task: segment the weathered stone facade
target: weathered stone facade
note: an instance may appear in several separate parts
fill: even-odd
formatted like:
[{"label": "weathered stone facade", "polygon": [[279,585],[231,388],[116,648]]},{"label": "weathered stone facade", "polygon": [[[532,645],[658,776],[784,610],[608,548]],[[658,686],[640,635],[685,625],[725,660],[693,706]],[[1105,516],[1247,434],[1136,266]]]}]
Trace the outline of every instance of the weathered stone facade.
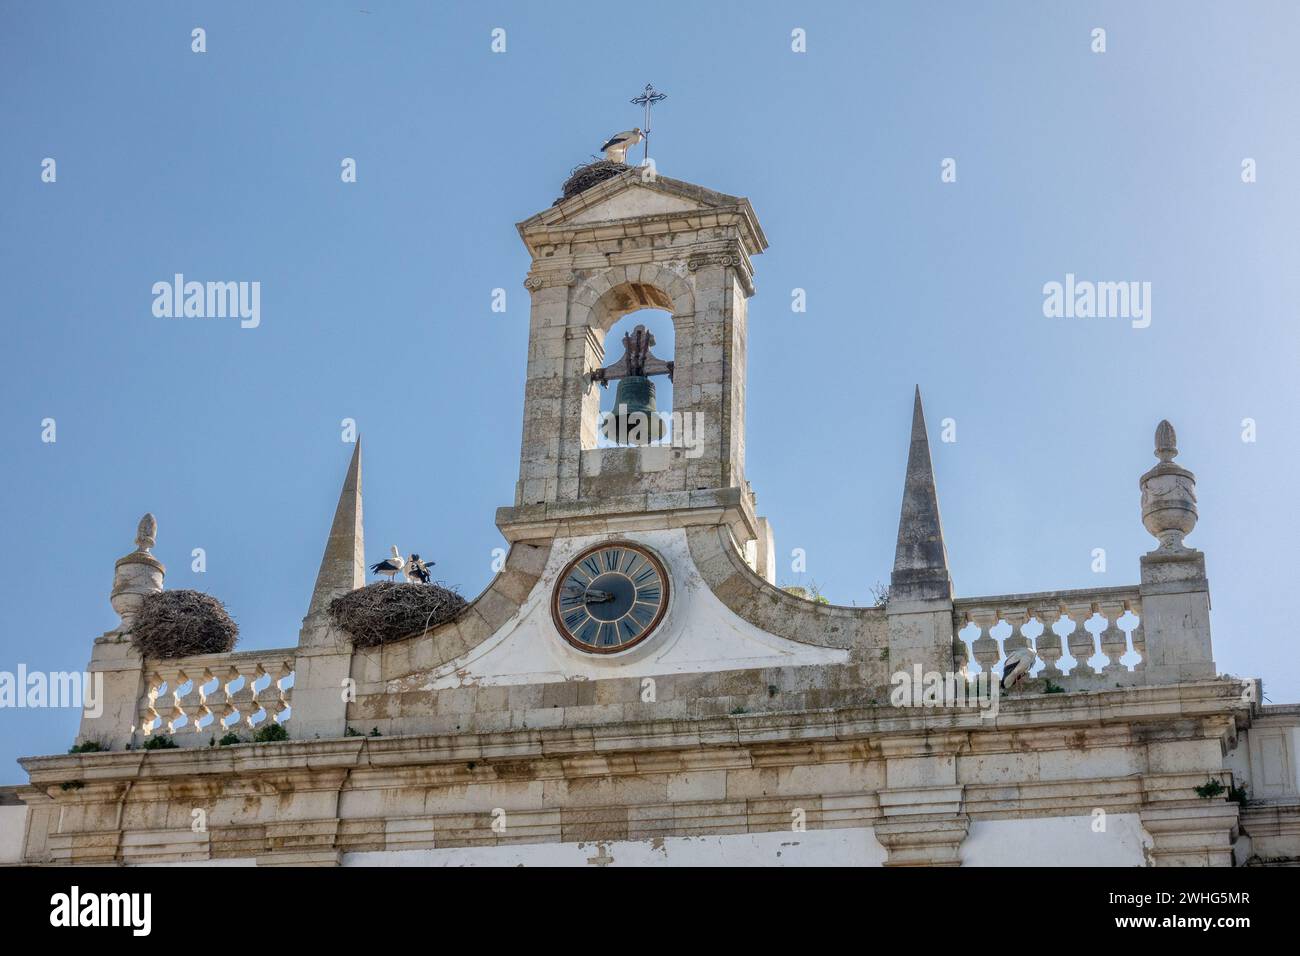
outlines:
[{"label": "weathered stone facade", "polygon": [[[534,262],[524,283],[533,297],[517,500],[496,515],[509,549],[502,571],[459,618],[403,641],[360,649],[329,620],[328,600],[364,584],[361,449],[354,450],[297,646],[164,661],[142,659],[129,640],[132,609],[163,584],[164,569],[144,543],[119,562],[112,600],[123,624],[95,640],[90,669],[106,675],[105,715],[83,720],[80,739],[102,742],[108,752],[25,758],[30,783],[0,798],[0,862],[324,864],[741,864],[970,865],[1026,864],[1219,865],[1300,858],[1300,712],[1260,706],[1259,682],[1215,676],[1204,556],[1181,543],[1195,522],[1194,475],[1175,463],[1173,427],[1160,427],[1156,467],[1142,478],[1144,521],[1159,541],[1132,587],[969,598],[953,595],[920,393],[915,398],[891,596],[881,607],[838,607],[804,599],[774,587],[774,527],[758,514],[744,471],[747,305],[766,240],[748,201],[631,169],[564,200],[518,226]],[[674,327],[674,409],[702,422],[700,455],[669,446],[599,447],[595,372],[605,361],[604,336],[618,318],[647,306],[670,311]],[[673,582],[662,619],[648,639],[616,654],[588,655],[556,634],[561,570],[592,547],[622,540],[654,551]],[[1018,649],[1033,648],[1043,667],[1013,690],[982,703],[898,699],[899,676],[937,674],[962,686]],[[290,740],[216,747],[219,736],[281,721]],[[179,748],[141,749],[164,735]]]}]

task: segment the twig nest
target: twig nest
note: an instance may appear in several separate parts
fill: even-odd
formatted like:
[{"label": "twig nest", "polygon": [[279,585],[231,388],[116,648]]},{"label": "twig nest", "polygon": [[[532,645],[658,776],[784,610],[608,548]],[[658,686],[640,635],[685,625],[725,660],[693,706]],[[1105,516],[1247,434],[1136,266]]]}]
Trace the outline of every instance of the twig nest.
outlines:
[{"label": "twig nest", "polygon": [[456,618],[469,604],[454,590],[439,584],[425,584],[382,582],[362,587],[332,601],[328,610],[333,623],[351,634],[355,646],[367,647],[404,640]]},{"label": "twig nest", "polygon": [[634,167],[625,164],[604,160],[577,166],[562,186],[562,199],[556,200],[556,204],[575,195],[593,187],[606,180],[619,175]]},{"label": "twig nest", "polygon": [[201,654],[226,653],[234,648],[238,635],[238,627],[220,600],[202,592],[181,589],[159,591],[146,596],[130,632],[133,643],[146,658],[169,659]]}]

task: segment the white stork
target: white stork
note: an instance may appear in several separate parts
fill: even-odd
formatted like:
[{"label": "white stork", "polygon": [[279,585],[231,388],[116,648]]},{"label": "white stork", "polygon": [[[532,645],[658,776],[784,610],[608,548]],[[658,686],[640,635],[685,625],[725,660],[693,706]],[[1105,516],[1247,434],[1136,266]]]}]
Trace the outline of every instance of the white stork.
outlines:
[{"label": "white stork", "polygon": [[628,149],[642,141],[643,136],[640,127],[613,134],[600,148],[605,152],[605,157],[607,161],[619,163],[626,163],[626,154]]},{"label": "white stork", "polygon": [[392,545],[392,556],[371,566],[370,570],[377,575],[386,576],[391,583],[397,574],[403,571],[405,563],[397,546]]},{"label": "white stork", "polygon": [[405,571],[408,581],[417,581],[423,584],[428,584],[432,578],[428,568],[429,564],[436,564],[436,562],[424,562],[418,553],[412,553],[407,560]]},{"label": "white stork", "polygon": [[1002,690],[1008,691],[1024,678],[1036,663],[1037,659],[1035,652],[1030,647],[1024,647],[1012,652],[1003,664],[1003,676],[1001,682]]}]

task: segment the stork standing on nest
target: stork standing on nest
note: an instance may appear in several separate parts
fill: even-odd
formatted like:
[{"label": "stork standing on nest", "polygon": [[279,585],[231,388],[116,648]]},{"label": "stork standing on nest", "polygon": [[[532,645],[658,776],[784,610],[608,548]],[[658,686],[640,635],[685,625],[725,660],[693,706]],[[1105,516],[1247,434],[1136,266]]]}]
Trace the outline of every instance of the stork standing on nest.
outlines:
[{"label": "stork standing on nest", "polygon": [[423,584],[428,584],[431,580],[431,575],[428,569],[429,565],[436,565],[436,562],[424,562],[418,553],[412,553],[406,561],[405,572],[408,581],[417,581]]},{"label": "stork standing on nest", "polygon": [[627,150],[642,141],[643,135],[639,127],[613,134],[600,148],[605,152],[606,161],[625,164]]},{"label": "stork standing on nest", "polygon": [[386,576],[391,583],[397,574],[403,571],[405,564],[398,548],[395,544],[391,549],[392,556],[371,566],[370,570],[375,574],[381,576]]}]

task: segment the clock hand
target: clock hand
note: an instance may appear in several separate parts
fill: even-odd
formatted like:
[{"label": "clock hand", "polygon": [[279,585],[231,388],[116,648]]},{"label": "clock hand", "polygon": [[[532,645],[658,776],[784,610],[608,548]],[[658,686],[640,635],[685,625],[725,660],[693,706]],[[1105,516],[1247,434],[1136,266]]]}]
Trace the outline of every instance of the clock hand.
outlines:
[{"label": "clock hand", "polygon": [[590,604],[593,603],[601,603],[611,601],[615,598],[613,593],[604,591],[589,589],[584,594],[584,603]]}]

